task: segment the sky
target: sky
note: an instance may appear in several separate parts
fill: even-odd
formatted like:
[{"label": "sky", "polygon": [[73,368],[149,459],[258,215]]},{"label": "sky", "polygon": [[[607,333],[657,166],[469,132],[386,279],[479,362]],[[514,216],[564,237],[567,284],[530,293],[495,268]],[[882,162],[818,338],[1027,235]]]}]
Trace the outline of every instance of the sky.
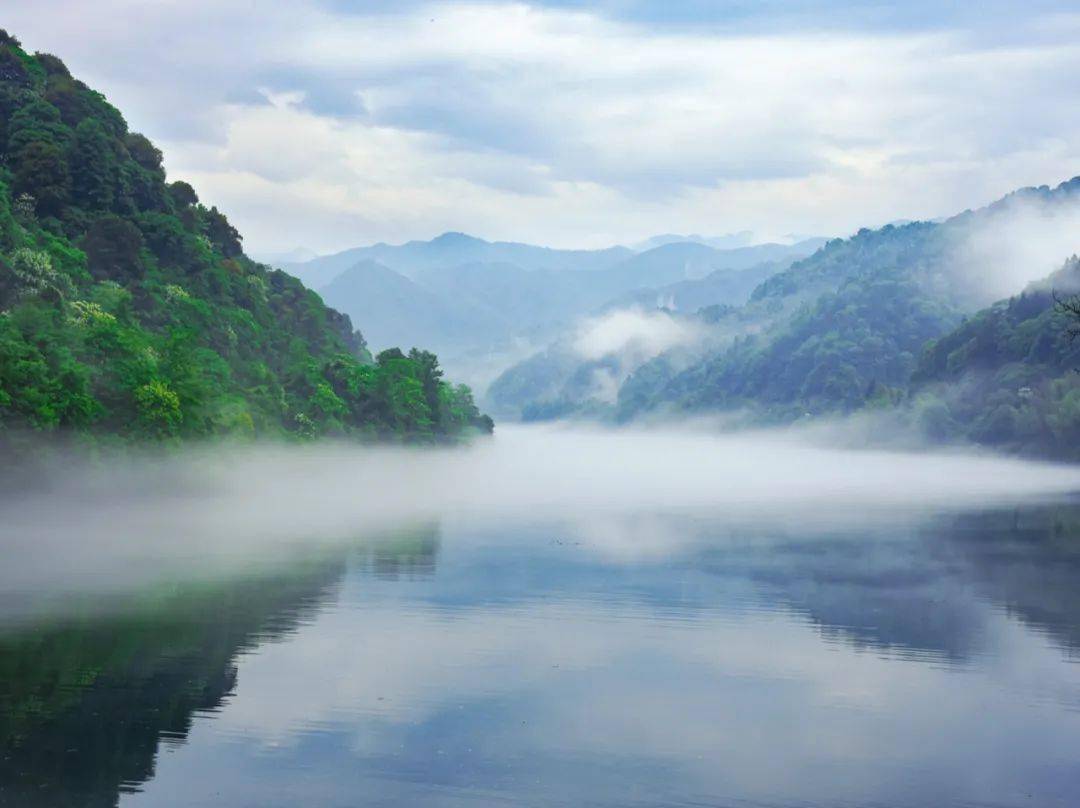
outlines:
[{"label": "sky", "polygon": [[191,181],[205,202],[218,205],[242,231],[248,252],[266,254],[304,247],[323,253],[378,241],[399,242],[455,230],[487,238],[569,247],[600,247],[669,232],[715,235],[749,229],[762,241],[797,234],[842,235],[897,219],[934,218],[984,204],[1017,187],[1057,183],[1080,173],[1080,16],[1074,0],[838,3],[827,0],[647,2],[643,0],[424,3],[407,0],[95,0],[13,0],[5,5],[2,24],[28,48],[58,54],[78,77],[102,92],[165,152],[169,178]]}]

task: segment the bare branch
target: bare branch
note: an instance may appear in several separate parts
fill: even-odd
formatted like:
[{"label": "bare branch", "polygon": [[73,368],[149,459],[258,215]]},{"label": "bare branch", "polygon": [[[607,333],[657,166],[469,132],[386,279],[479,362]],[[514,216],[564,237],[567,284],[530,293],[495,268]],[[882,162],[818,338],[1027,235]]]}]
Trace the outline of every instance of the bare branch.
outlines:
[{"label": "bare branch", "polygon": [[1061,298],[1055,289],[1051,292],[1056,309],[1070,316],[1075,322],[1068,327],[1067,331],[1070,341],[1075,340],[1080,334],[1080,295],[1074,295],[1068,298]]}]

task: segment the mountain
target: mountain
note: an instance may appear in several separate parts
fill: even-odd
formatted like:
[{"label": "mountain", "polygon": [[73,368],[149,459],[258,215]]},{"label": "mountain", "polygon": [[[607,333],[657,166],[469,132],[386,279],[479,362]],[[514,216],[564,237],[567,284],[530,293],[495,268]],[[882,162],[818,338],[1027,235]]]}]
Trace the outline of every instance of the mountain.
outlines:
[{"label": "mountain", "polygon": [[1080,259],[1074,257],[1046,280],[1032,284],[1020,294],[984,309],[928,346],[913,375],[908,414],[929,438],[936,440],[964,440],[1001,449],[1075,460],[1080,456],[1080,342],[1075,336],[1077,320],[1056,303],[1055,297],[1066,300],[1080,293]]},{"label": "mountain", "polygon": [[655,307],[687,312],[714,305],[740,305],[746,302],[751,292],[764,280],[782,271],[796,261],[812,254],[826,243],[826,239],[813,238],[791,245],[766,244],[720,251],[695,243],[672,243],[637,255],[608,270],[590,275],[590,280],[607,280],[608,299],[602,309],[607,310],[627,306]]},{"label": "mountain", "polygon": [[[575,357],[573,338],[560,337],[544,351],[507,370],[486,392],[490,406],[507,417],[558,417],[581,412],[626,420],[657,413],[739,412],[752,420],[780,422],[903,401],[927,342],[942,337],[1005,290],[1015,292],[1080,246],[1080,177],[1057,186],[1021,189],[980,210],[967,211],[941,222],[916,222],[874,230],[864,229],[847,239],[834,239],[809,256],[784,267],[760,265],[743,278],[728,271],[648,289],[638,289],[614,298],[602,311],[663,309],[692,314],[703,324],[696,341],[683,341],[635,364],[622,359],[610,365],[627,376],[618,382],[617,403],[610,404],[610,383],[605,386],[601,408],[594,388],[575,400],[583,388],[572,380],[595,369],[596,357]],[[657,249],[679,252],[682,264],[691,275],[711,260],[702,244],[676,244]],[[679,260],[649,266],[654,278],[679,274]],[[659,254],[655,249],[627,261],[649,265]],[[757,281],[747,300],[745,286]]]},{"label": "mountain", "polygon": [[1067,254],[1080,246],[1075,223],[1080,217],[1080,181],[1080,177],[1054,188],[1024,188],[978,211],[966,211],[942,223],[922,222],[861,231],[849,239],[832,241],[817,253],[762,282],[745,306],[721,314],[713,328],[729,338],[687,367],[660,356],[633,374],[620,389],[619,417],[631,418],[650,410],[678,411],[739,410],[756,412],[762,418],[781,421],[830,412],[850,412],[881,396],[896,397],[910,382],[924,344],[949,332],[968,314],[987,304],[996,288],[1023,285],[1017,278],[1037,272],[1051,255]]},{"label": "mountain", "polygon": [[748,246],[753,243],[753,233],[749,231],[739,231],[741,232],[714,237],[706,237],[699,234],[680,235],[671,233],[656,235],[634,245],[633,248],[638,251],[645,251],[668,244],[680,242],[689,242],[701,244],[718,249],[731,249]]},{"label": "mountain", "polygon": [[618,308],[584,319],[546,348],[507,369],[490,386],[486,395],[486,404],[501,416],[529,421],[559,418],[606,418],[614,416],[620,386],[632,372],[657,355],[670,355],[690,349],[706,338],[707,315],[689,315],[663,310],[636,308]]},{"label": "mountain", "polygon": [[633,306],[691,313],[712,306],[736,306],[744,304],[758,285],[771,276],[782,271],[786,266],[784,262],[766,261],[744,269],[718,269],[699,279],[681,281],[656,288],[637,289],[609,301],[604,308],[608,310]]},{"label": "mountain", "polygon": [[290,275],[253,262],[243,253],[241,236],[218,209],[205,207],[187,182],[166,182],[162,155],[146,137],[130,131],[120,112],[70,73],[56,56],[26,53],[15,38],[0,31],[0,431],[7,437],[46,432],[126,439],[174,440],[222,435],[348,435],[429,440],[491,430],[490,420],[478,413],[467,388],[446,384],[434,355],[424,352],[385,351],[374,362],[348,317],[324,305],[320,297]]},{"label": "mountain", "polygon": [[429,241],[411,241],[401,245],[376,244],[372,246],[354,248],[301,263],[285,263],[278,265],[314,288],[321,288],[342,272],[361,261],[373,260],[409,278],[424,270],[453,267],[469,263],[508,263],[529,270],[589,271],[609,267],[632,255],[633,251],[621,246],[598,250],[562,250],[509,242],[490,242],[461,233],[445,233]]},{"label": "mountain", "polygon": [[[827,293],[785,322],[774,334],[745,336],[719,353],[674,376],[657,395],[661,401],[675,401],[682,410],[732,410],[752,405],[763,410],[770,419],[787,420],[837,410],[850,411],[859,408],[877,385],[904,387],[910,378],[923,345],[959,323],[961,313],[924,292],[916,283],[893,275],[844,284],[835,292]],[[625,411],[630,407],[636,386],[630,383],[620,396]]]},{"label": "mountain", "polygon": [[790,245],[772,243],[729,249],[718,249],[694,242],[676,242],[657,247],[627,259],[605,271],[613,280],[610,288],[628,290],[647,287],[652,288],[689,279],[699,279],[717,270],[743,270],[767,262],[776,262],[783,268],[794,261],[810,255],[828,242],[825,238],[812,238]]},{"label": "mountain", "polygon": [[[630,374],[655,358],[643,352],[595,357],[580,357],[572,346],[581,326],[581,315],[610,316],[622,310],[638,312],[645,318],[650,310],[692,315],[701,309],[713,309],[703,314],[705,321],[717,318],[717,308],[744,305],[752,291],[764,280],[786,269],[796,260],[814,252],[826,240],[813,238],[794,245],[769,244],[731,250],[718,250],[696,243],[671,243],[640,254],[612,268],[578,277],[591,286],[575,299],[591,303],[606,297],[604,304],[579,308],[576,318],[568,319],[545,349],[509,367],[494,380],[485,397],[490,407],[505,417],[559,417],[606,412],[614,402],[614,393]],[[661,358],[667,374],[687,365],[695,353],[682,342]],[[582,381],[602,377],[600,400],[596,395],[597,386]],[[712,341],[707,339],[696,347],[701,350]]]},{"label": "mountain", "polygon": [[365,324],[366,339],[377,348],[419,344],[437,344],[442,348],[450,348],[472,341],[477,333],[493,333],[501,325],[493,315],[477,306],[440,295],[371,259],[355,264],[322,289],[322,296],[328,304],[348,312],[349,316]]},{"label": "mountain", "polygon": [[[528,247],[532,269],[510,261],[471,261],[459,264],[434,262],[437,254],[450,263],[471,252],[516,252],[523,245],[492,245],[470,237],[451,234],[431,242],[413,242],[407,262],[397,247],[388,253],[400,266],[409,265],[408,273],[400,272],[375,259],[362,258],[340,272],[336,264],[340,256],[318,263],[319,272],[337,272],[333,279],[318,288],[329,303],[365,325],[365,335],[375,348],[398,344],[410,336],[434,348],[453,372],[476,384],[486,384],[496,374],[557,337],[579,319],[630,293],[744,266],[756,259],[774,258],[766,271],[758,267],[752,277],[760,278],[813,251],[822,240],[813,240],[794,245],[765,245],[721,251],[700,244],[673,243],[625,258],[605,268],[584,269],[580,261],[570,269],[541,268],[554,251]],[[719,275],[698,289],[698,297],[709,302],[742,302],[750,290],[749,277],[727,283]],[[370,248],[349,252],[348,258],[370,254]],[[605,262],[617,253],[601,251]]]},{"label": "mountain", "polygon": [[703,277],[717,267],[721,252],[705,245],[691,242],[677,242],[660,246],[633,256],[608,269],[596,273],[600,283],[607,282],[607,290],[612,294],[642,287],[653,287],[691,278]]}]

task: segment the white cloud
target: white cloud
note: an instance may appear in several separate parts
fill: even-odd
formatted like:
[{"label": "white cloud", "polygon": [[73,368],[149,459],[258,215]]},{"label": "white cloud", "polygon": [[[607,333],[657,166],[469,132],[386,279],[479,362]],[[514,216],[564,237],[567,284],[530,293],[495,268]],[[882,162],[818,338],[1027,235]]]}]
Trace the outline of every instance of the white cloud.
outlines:
[{"label": "white cloud", "polygon": [[674,347],[691,343],[701,338],[702,330],[694,321],[674,317],[664,312],[648,312],[635,309],[621,309],[599,317],[587,320],[581,326],[574,342],[574,350],[584,358],[595,360],[614,354],[629,357],[632,362],[638,364]]},{"label": "white cloud", "polygon": [[1017,293],[1029,283],[1042,280],[1062,266],[1065,258],[1080,253],[1080,197],[1070,205],[1063,205],[1059,198],[1052,204],[1038,196],[1016,195],[996,208],[993,215],[957,233],[958,243],[955,258],[949,268],[969,290],[973,298],[987,304]]},{"label": "white cloud", "polygon": [[[666,230],[842,233],[891,219],[935,216],[989,201],[1016,186],[1065,180],[1080,162],[1080,115],[1075,83],[1060,80],[1080,69],[1076,16],[1059,15],[1009,21],[1007,45],[955,29],[890,31],[836,27],[833,14],[819,30],[700,27],[672,29],[621,22],[592,13],[493,3],[442,3],[376,14],[334,12],[312,0],[287,4],[137,2],[114,0],[88,8],[71,0],[46,0],[7,10],[5,23],[31,47],[53,51],[124,109],[132,123],[163,144],[171,172],[196,181],[203,196],[227,210],[255,249],[276,250],[303,244],[329,250],[371,240],[427,237],[447,228],[560,245],[598,245]],[[260,89],[270,90],[273,106],[231,103]]]}]

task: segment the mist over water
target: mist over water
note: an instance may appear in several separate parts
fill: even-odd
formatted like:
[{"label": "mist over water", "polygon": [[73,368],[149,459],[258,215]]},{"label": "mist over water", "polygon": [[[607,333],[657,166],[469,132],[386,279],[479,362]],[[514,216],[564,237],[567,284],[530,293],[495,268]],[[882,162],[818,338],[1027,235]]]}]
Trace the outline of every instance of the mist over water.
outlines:
[{"label": "mist over water", "polygon": [[721,434],[689,425],[626,429],[577,426],[503,427],[493,439],[457,449],[368,448],[339,444],[192,450],[174,455],[119,458],[105,465],[70,460],[51,474],[47,487],[7,497],[0,537],[6,562],[0,570],[0,595],[17,599],[20,593],[91,592],[138,587],[176,575],[215,574],[266,564],[298,551],[308,552],[358,540],[375,541],[398,530],[448,519],[478,525],[559,522],[576,540],[603,552],[631,556],[661,553],[680,538],[642,525],[673,516],[720,519],[730,525],[798,526],[803,531],[840,529],[921,519],[941,511],[1006,507],[1065,496],[1080,489],[1080,468],[985,455],[935,451],[907,452],[826,448],[797,430]]},{"label": "mist over water", "polygon": [[1068,505],[1080,485],[1080,469],[972,453],[837,449],[833,432],[800,430],[724,433],[703,424],[630,429],[566,426],[500,428],[493,439],[454,449],[361,448],[354,445],[258,446],[84,462],[68,458],[48,475],[48,486],[7,496],[0,533],[0,659],[23,661],[0,678],[0,803],[42,808],[68,800],[136,808],[241,805],[355,804],[356,794],[387,805],[648,805],[753,804],[795,807],[1067,804],[1080,790],[1071,753],[1080,739],[1080,600],[1075,593],[1077,509]]}]

